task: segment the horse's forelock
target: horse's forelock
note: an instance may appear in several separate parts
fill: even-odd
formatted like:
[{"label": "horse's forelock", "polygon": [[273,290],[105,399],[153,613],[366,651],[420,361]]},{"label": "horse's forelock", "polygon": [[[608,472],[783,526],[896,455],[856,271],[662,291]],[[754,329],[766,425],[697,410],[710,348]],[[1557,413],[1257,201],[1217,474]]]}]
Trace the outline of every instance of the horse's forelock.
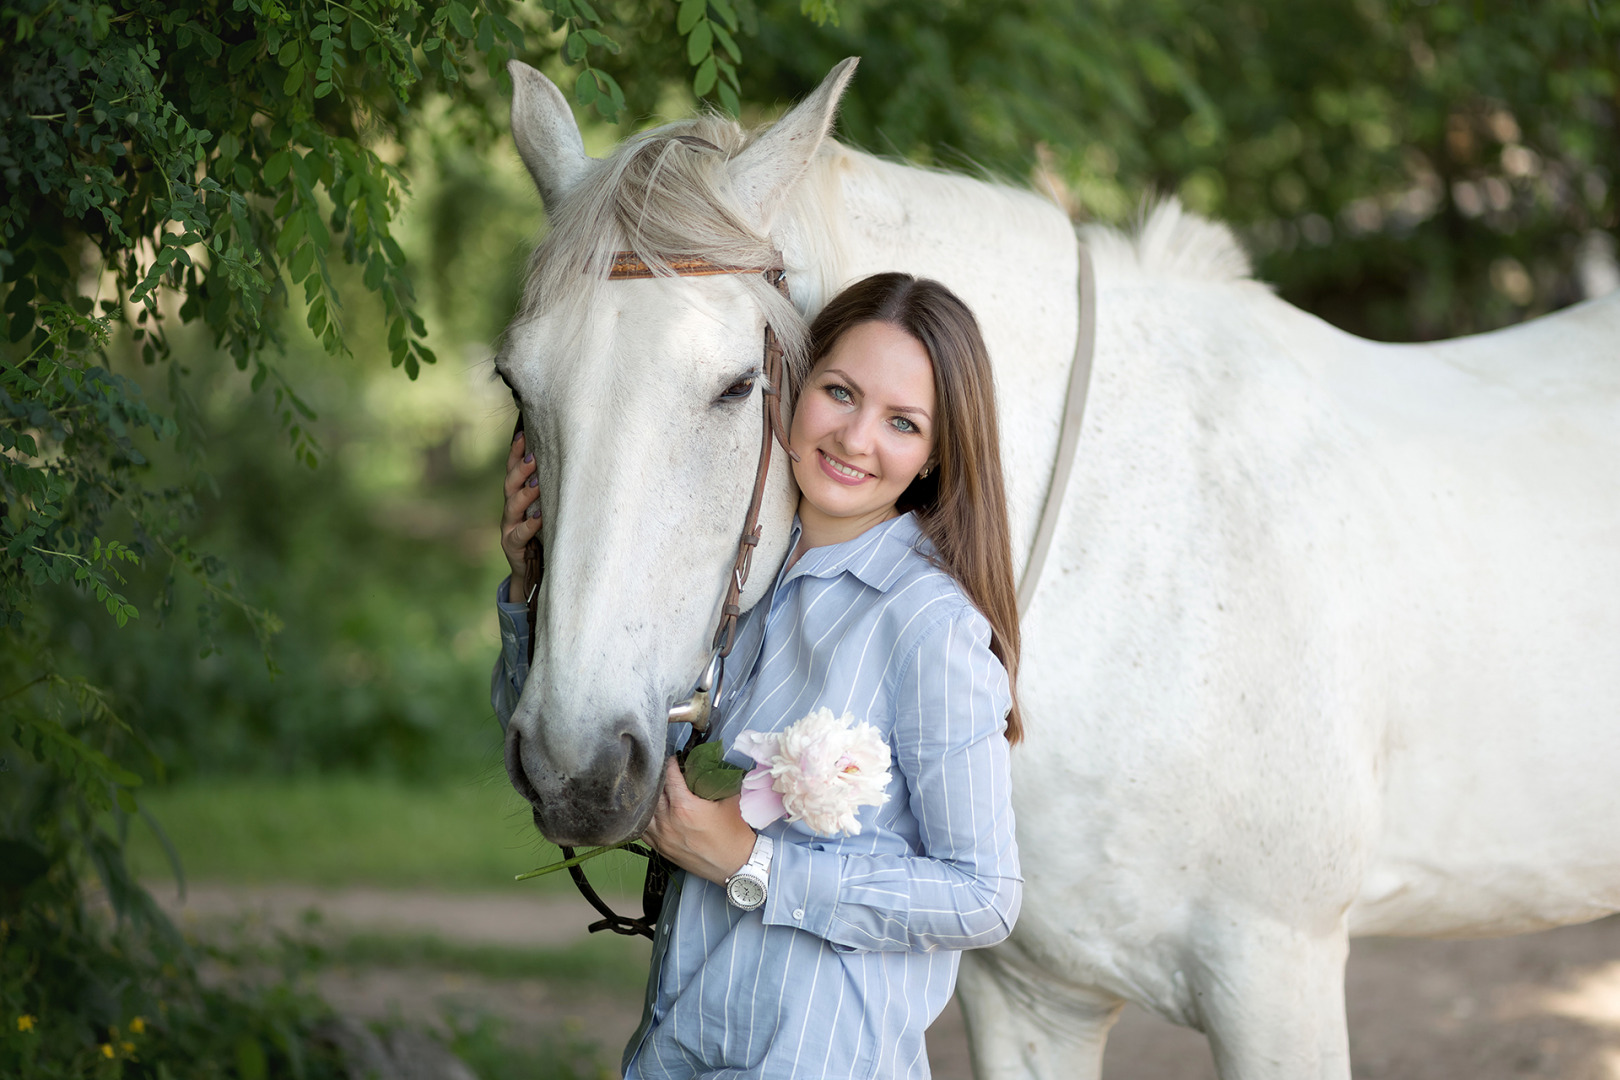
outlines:
[{"label": "horse's forelock", "polygon": [[[662,126],[624,142],[549,211],[551,229],[532,257],[517,322],[545,313],[555,316],[562,338],[570,341],[597,310],[601,288],[616,252],[632,251],[656,272],[671,272],[664,260],[673,256],[699,256],[720,265],[767,268],[780,258],[769,237],[756,232],[739,209],[726,164],[750,143],[750,136],[730,119],[710,114]],[[758,302],[782,343],[790,366],[800,366],[807,351],[805,322],[796,309],[759,275],[742,275],[740,279]]]}]

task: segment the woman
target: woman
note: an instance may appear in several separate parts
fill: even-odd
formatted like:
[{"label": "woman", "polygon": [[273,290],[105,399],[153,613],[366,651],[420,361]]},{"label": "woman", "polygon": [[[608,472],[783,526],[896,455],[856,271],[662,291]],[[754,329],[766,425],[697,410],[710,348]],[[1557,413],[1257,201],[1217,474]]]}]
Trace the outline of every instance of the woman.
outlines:
[{"label": "woman", "polygon": [[[886,804],[861,809],[858,835],[827,837],[781,819],[756,832],[744,821],[735,798],[713,803],[691,795],[671,758],[662,796],[643,838],[687,873],[666,899],[655,949],[648,1013],[625,1053],[625,1077],[927,1077],[923,1032],[951,997],[961,949],[994,945],[1009,934],[1022,896],[1009,793],[1008,746],[1020,733],[1014,687],[1018,632],[991,374],[979,329],[967,306],[937,282],[884,273],[861,281],[832,300],[812,324],[811,371],[797,391],[790,438],[801,497],[789,556],[768,595],[742,619],[727,669],[715,735],[729,749],[740,731],[775,732],[820,707],[867,722],[886,737],[893,760]],[[517,583],[523,583],[522,546],[534,532],[532,462],[513,447],[502,540]],[[521,639],[505,632],[507,659],[496,671],[497,696],[510,698]],[[727,760],[748,767],[754,763],[732,749]]]}]

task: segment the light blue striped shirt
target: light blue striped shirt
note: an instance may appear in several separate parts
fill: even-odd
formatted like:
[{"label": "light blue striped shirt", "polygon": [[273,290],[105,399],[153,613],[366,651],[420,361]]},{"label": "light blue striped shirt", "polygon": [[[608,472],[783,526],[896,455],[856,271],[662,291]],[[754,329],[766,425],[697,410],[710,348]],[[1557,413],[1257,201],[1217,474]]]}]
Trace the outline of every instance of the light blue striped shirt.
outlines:
[{"label": "light blue striped shirt", "polygon": [[[1004,725],[1011,698],[1004,669],[989,649],[990,627],[950,576],[923,557],[928,543],[907,513],[844,543],[808,550],[740,622],[736,647],[728,660],[717,735],[727,747],[742,730],[775,731],[822,706],[874,724],[891,745],[892,775],[885,806],[861,808],[859,835],[828,838],[782,820],[762,830],[776,840],[765,906],[747,913],[728,905],[722,887],[687,874],[665,907],[655,948],[650,1022],[625,1051],[625,1080],[636,1078],[927,1078],[923,1034],[953,993],[960,950],[995,944],[1008,936],[1021,899]],[[497,698],[510,693],[517,670],[503,661],[495,676]],[[524,643],[503,626],[504,652]],[[732,751],[727,760],[747,767],[753,762]]]}]

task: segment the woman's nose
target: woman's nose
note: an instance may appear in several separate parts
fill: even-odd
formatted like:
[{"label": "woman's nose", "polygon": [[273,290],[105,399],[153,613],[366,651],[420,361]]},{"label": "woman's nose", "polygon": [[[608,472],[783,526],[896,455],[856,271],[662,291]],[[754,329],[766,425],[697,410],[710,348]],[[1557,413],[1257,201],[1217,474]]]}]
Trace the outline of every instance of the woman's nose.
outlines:
[{"label": "woman's nose", "polygon": [[847,416],[846,421],[840,434],[840,441],[845,448],[854,453],[865,453],[873,447],[875,435],[875,420],[866,410],[857,410]]}]

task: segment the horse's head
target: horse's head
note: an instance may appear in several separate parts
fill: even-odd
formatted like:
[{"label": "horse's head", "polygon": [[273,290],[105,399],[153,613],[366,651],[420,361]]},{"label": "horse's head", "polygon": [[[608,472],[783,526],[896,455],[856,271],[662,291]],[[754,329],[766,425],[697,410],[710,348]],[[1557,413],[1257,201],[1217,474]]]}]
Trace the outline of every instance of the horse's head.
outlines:
[{"label": "horse's head", "polygon": [[[764,328],[772,325],[793,363],[803,355],[804,319],[761,272],[607,281],[615,252],[632,251],[655,268],[676,256],[700,256],[719,266],[764,269],[785,260],[790,289],[800,260],[799,299],[820,299],[799,243],[779,244],[771,234],[826,134],[854,61],[845,61],[813,95],[751,143],[730,121],[712,117],[672,125],[629,141],[604,160],[588,158],[567,101],[543,75],[514,62],[513,138],[547,205],[551,229],[535,257],[522,307],[507,333],[497,366],[518,398],[541,489],[545,570],[539,591],[531,675],[507,729],[506,762],[513,783],[531,802],[540,832],[560,844],[610,843],[638,833],[649,818],[661,783],[670,705],[688,695],[707,661],[753,486],[762,441]],[[778,448],[765,484],[761,540],[741,606],[756,602],[785,554],[795,499],[788,464]]]}]

